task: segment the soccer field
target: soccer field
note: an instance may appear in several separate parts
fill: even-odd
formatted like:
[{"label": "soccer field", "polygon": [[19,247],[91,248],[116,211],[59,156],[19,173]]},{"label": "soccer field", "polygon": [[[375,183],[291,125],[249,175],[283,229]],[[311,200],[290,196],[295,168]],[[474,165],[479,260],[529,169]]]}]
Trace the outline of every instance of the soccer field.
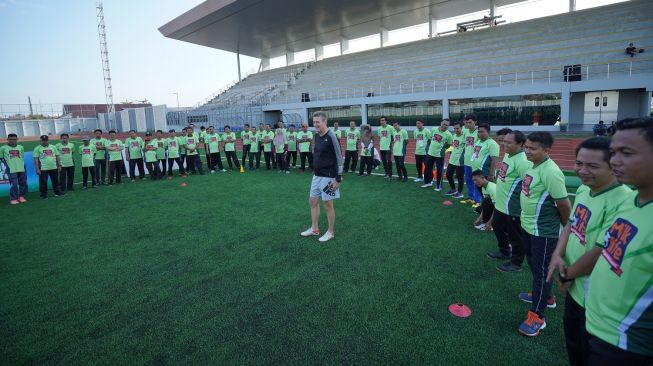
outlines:
[{"label": "soccer field", "polygon": [[[261,170],[242,174],[235,172],[115,185],[71,193],[62,198],[39,199],[36,193],[29,194],[29,202],[12,208],[3,203],[0,254],[0,350],[3,364],[322,364],[369,363],[471,365],[566,364],[562,326],[562,306],[546,312],[547,328],[535,339],[520,336],[516,330],[530,306],[517,300],[518,293],[531,288],[528,268],[518,274],[503,274],[494,269],[495,262],[484,255],[496,247],[494,235],[474,230],[471,224],[476,215],[468,205],[443,206],[443,193],[419,188],[417,183],[388,182],[381,177],[346,175],[341,190],[342,198],[335,203],[337,215],[336,238],[325,244],[298,235],[311,224],[307,200],[311,175],[294,171],[289,175]],[[468,304],[474,312],[469,319],[454,318],[446,308],[456,301]],[[327,228],[323,209],[321,231]]]}]

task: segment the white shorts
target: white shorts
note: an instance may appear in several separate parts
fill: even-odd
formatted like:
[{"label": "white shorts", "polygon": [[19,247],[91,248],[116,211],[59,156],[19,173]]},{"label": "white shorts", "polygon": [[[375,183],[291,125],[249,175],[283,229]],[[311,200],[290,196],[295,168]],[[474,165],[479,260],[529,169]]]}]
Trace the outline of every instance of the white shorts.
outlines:
[{"label": "white shorts", "polygon": [[335,178],[313,176],[311,185],[310,196],[311,198],[316,197],[321,197],[322,201],[327,201],[335,199],[340,198],[340,194],[339,189],[334,191],[330,188],[330,182],[335,182]]}]

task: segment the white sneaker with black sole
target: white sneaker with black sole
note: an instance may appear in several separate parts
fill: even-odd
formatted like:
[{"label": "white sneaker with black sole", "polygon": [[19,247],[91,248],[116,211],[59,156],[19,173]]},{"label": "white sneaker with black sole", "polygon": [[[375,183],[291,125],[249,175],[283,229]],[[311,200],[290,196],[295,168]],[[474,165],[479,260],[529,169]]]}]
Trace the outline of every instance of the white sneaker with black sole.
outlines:
[{"label": "white sneaker with black sole", "polygon": [[427,183],[421,186],[421,188],[428,188],[432,186],[434,184],[431,182],[429,183]]},{"label": "white sneaker with black sole", "polygon": [[320,243],[321,242],[325,242],[330,240],[334,238],[335,237],[334,234],[328,231],[323,235],[319,238]]}]

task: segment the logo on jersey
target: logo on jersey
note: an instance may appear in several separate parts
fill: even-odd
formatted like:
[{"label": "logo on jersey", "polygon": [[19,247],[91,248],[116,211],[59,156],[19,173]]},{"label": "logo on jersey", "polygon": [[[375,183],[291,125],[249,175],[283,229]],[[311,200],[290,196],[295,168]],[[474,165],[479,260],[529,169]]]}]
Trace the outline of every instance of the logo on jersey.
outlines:
[{"label": "logo on jersey", "polygon": [[588,207],[581,204],[578,204],[573,214],[571,225],[571,232],[578,237],[582,245],[586,245],[586,232],[588,224],[592,214]]},{"label": "logo on jersey", "polygon": [[62,153],[65,154],[70,154],[71,152],[70,148],[62,148]]},{"label": "logo on jersey", "polygon": [[131,143],[131,145],[133,148],[137,148],[139,147],[139,143],[136,141],[135,141]]},{"label": "logo on jersey", "polygon": [[478,158],[481,148],[480,146],[474,146],[473,152],[470,160],[474,161],[475,160]]},{"label": "logo on jersey", "polygon": [[475,138],[472,136],[466,138],[466,146],[473,146],[475,143]]},{"label": "logo on jersey", "polygon": [[194,144],[194,139],[192,138],[187,140],[188,142],[188,144]]},{"label": "logo on jersey", "polygon": [[623,273],[621,266],[623,260],[628,246],[639,230],[633,224],[626,220],[619,217],[608,230],[605,235],[605,248],[602,252],[602,256],[606,259],[610,266],[612,271],[619,276]]},{"label": "logo on jersey", "polygon": [[54,155],[52,151],[53,150],[43,150],[41,156],[41,158],[45,158],[52,157]]},{"label": "logo on jersey", "polygon": [[498,178],[499,179],[503,182],[505,182],[505,179],[509,166],[506,162],[502,162],[501,166],[499,167]]},{"label": "logo on jersey", "polygon": [[89,155],[91,154],[91,150],[89,149],[86,148],[82,149],[83,154],[85,155]]},{"label": "logo on jersey", "polygon": [[243,139],[249,139],[249,137],[250,139],[249,134],[244,134],[243,137]]},{"label": "logo on jersey", "polygon": [[442,141],[442,136],[438,134],[434,134],[436,135],[433,135],[433,140],[439,143]]},{"label": "logo on jersey", "polygon": [[424,135],[421,134],[417,135],[417,141],[423,141],[423,136]]},{"label": "logo on jersey", "polygon": [[395,136],[395,140],[396,142],[400,142],[401,140],[401,135],[397,134]]},{"label": "logo on jersey", "polygon": [[386,137],[388,136],[387,131],[383,130],[382,132],[381,130],[381,136],[385,138]]},{"label": "logo on jersey", "polygon": [[171,141],[170,143],[169,141],[169,146],[174,148],[176,147],[176,143],[175,141]]},{"label": "logo on jersey", "polygon": [[457,149],[457,147],[458,149],[460,145],[460,141],[458,140],[453,140],[453,147]]},{"label": "logo on jersey", "polygon": [[522,187],[522,195],[523,193],[526,197],[530,197],[530,186],[533,180],[533,177],[529,175],[526,175],[523,180]]},{"label": "logo on jersey", "polygon": [[163,142],[158,142],[157,145],[159,148],[163,148]]},{"label": "logo on jersey", "polygon": [[16,158],[20,158],[20,152],[17,150],[9,150],[9,158],[11,159]]},{"label": "logo on jersey", "polygon": [[103,142],[100,141],[96,142],[96,147],[102,147],[102,143]]},{"label": "logo on jersey", "polygon": [[217,142],[217,138],[215,137],[211,137],[210,140],[210,142],[215,143],[213,142]]},{"label": "logo on jersey", "polygon": [[348,134],[348,139],[351,140],[355,140],[355,134],[351,133]]},{"label": "logo on jersey", "polygon": [[294,141],[295,137],[294,135],[289,135],[289,141]]}]

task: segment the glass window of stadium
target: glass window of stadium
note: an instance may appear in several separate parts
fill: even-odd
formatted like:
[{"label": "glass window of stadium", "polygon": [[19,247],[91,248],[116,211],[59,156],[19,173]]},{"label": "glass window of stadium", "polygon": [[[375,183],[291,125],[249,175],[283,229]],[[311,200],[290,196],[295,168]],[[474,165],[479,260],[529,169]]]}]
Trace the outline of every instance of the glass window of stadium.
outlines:
[{"label": "glass window of stadium", "polygon": [[450,119],[453,121],[461,120],[465,114],[471,113],[475,114],[480,122],[486,122],[492,125],[530,125],[534,124],[545,125],[554,125],[560,115],[560,94],[538,94],[536,95],[508,96],[481,98],[476,98],[449,100],[450,106]]},{"label": "glass window of stadium", "polygon": [[327,113],[329,125],[332,126],[333,122],[338,122],[340,126],[348,126],[350,121],[355,121],[359,126],[362,120],[361,113],[361,105],[352,105],[350,106],[335,106],[331,107],[309,108],[309,116],[312,116],[313,113],[320,110],[324,111]]},{"label": "glass window of stadium", "polygon": [[379,117],[386,116],[390,122],[398,122],[403,126],[414,126],[417,119],[422,119],[427,126],[438,126],[442,119],[442,100],[434,101],[405,102],[397,103],[373,104],[368,105],[368,121],[371,126],[379,126]]}]

